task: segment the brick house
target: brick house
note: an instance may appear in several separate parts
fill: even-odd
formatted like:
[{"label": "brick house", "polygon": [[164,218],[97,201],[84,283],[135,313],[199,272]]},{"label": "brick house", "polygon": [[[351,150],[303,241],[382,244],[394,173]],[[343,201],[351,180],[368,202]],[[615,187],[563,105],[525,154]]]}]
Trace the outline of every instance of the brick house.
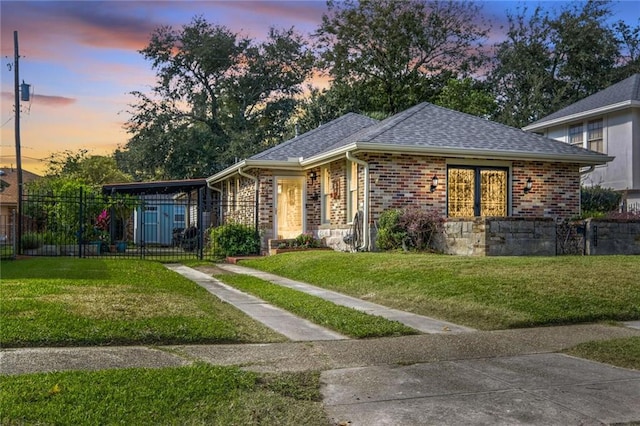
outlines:
[{"label": "brick house", "polygon": [[[580,168],[608,163],[611,157],[477,117],[439,107],[428,103],[423,103],[381,121],[350,113],[304,134],[237,163],[207,179],[208,186],[219,193],[226,206],[228,217],[234,218],[234,205],[242,200],[255,203],[258,210],[257,222],[263,238],[263,247],[267,247],[268,240],[293,238],[304,232],[311,232],[335,249],[347,249],[344,237],[357,231],[362,237],[358,249],[370,250],[375,242],[375,226],[381,213],[387,209],[413,207],[435,211],[455,227],[462,221],[474,223],[483,218],[542,218],[547,221],[575,216],[580,213]],[[453,249],[449,252],[465,252],[469,250]]]}]

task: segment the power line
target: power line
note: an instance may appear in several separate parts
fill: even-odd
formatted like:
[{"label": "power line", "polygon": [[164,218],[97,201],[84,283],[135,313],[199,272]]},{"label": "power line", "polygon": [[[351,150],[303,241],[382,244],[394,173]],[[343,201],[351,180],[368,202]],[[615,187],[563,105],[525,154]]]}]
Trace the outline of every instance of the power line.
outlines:
[{"label": "power line", "polygon": [[13,118],[13,117],[14,116],[10,117],[1,125],[0,126],[1,127],[3,127],[10,122]]}]

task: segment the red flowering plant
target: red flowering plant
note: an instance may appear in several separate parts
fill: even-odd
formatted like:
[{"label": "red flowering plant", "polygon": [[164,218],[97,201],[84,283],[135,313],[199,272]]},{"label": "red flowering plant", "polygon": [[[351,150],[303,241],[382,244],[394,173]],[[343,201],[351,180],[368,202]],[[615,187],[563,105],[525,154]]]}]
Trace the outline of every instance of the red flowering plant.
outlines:
[{"label": "red flowering plant", "polygon": [[110,218],[108,212],[104,209],[96,218],[94,230],[95,229],[98,238],[102,241],[107,241],[110,239],[109,232]]}]

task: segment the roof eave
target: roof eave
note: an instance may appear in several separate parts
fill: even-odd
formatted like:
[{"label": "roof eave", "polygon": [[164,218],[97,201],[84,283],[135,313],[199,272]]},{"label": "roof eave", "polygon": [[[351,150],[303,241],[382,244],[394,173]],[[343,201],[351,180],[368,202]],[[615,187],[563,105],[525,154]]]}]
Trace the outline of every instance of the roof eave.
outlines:
[{"label": "roof eave", "polygon": [[625,101],[586,111],[569,115],[546,121],[531,124],[522,128],[524,131],[535,131],[571,122],[581,118],[583,119],[592,117],[629,108],[636,108],[640,107],[640,101],[636,100],[628,100]]},{"label": "roof eave", "polygon": [[300,159],[284,161],[266,160],[256,160],[246,159],[235,164],[207,178],[206,179],[207,184],[212,184],[223,180],[233,175],[238,173],[240,169],[256,168],[265,169],[296,170],[300,170],[302,160]]},{"label": "roof eave", "polygon": [[323,163],[342,156],[349,151],[383,152],[390,153],[401,153],[438,156],[445,157],[474,158],[505,160],[524,160],[575,163],[583,165],[600,165],[611,161],[615,158],[599,154],[578,155],[574,154],[551,154],[524,152],[469,149],[445,147],[441,148],[435,147],[420,147],[403,145],[357,142],[308,159],[302,162],[303,167]]}]

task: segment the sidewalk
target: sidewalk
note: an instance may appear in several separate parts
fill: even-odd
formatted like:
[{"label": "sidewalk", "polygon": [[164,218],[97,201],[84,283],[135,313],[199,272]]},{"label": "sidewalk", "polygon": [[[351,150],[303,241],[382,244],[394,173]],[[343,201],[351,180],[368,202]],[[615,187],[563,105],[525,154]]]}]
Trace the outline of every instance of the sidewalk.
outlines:
[{"label": "sidewalk", "polygon": [[0,350],[0,376],[67,370],[93,370],[135,367],[160,368],[204,362],[219,365],[233,365],[259,372],[320,371],[324,407],[333,424],[365,425],[482,424],[492,425],[569,424],[593,425],[640,421],[640,371],[624,369],[572,357],[557,353],[584,342],[640,336],[640,320],[618,326],[594,324],[493,331],[477,331],[413,314],[401,315],[396,311],[300,283],[241,267],[226,265],[221,267],[240,273],[247,273],[349,306],[411,323],[414,328],[421,327],[428,334],[363,340],[349,339],[273,307],[258,299],[225,285],[207,274],[179,265],[170,265],[169,268],[190,278],[217,296],[295,341],[287,343],[218,345],[189,345],[154,347],[19,348]]}]

